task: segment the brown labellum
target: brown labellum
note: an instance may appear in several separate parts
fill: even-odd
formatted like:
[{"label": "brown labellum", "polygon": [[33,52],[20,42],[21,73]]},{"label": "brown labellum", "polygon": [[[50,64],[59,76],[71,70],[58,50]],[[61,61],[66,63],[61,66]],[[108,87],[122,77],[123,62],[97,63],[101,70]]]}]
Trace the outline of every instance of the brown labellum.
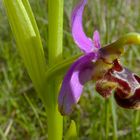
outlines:
[{"label": "brown labellum", "polygon": [[132,96],[128,98],[122,98],[117,94],[119,93],[115,93],[114,96],[117,103],[119,105],[124,108],[133,109],[140,109],[140,88],[136,90],[133,96]]},{"label": "brown labellum", "polygon": [[107,71],[102,77],[103,78],[98,79],[96,83],[96,89],[99,94],[106,98],[108,98],[114,90],[115,96],[114,94],[117,103],[122,107],[127,108],[137,109],[140,108],[140,78],[136,75],[131,72],[131,71],[126,68],[122,67],[119,63],[118,60],[115,60],[113,63],[113,64],[112,68]]}]

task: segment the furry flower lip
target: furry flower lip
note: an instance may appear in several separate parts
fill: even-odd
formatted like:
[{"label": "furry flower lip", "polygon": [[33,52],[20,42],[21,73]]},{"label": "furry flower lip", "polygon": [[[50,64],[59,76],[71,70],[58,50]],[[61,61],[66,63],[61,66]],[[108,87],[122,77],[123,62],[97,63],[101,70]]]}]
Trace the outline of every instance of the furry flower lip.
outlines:
[{"label": "furry flower lip", "polygon": [[[126,68],[122,66],[118,60],[121,55],[123,54],[124,50],[121,44],[118,42],[119,47],[115,48],[113,43],[105,47],[101,47],[99,32],[96,30],[93,34],[93,39],[87,37],[83,30],[82,21],[82,17],[83,13],[87,0],[81,0],[74,9],[72,13],[71,20],[71,29],[73,38],[75,42],[80,49],[84,54],[74,62],[69,69],[64,77],[61,87],[58,99],[58,103],[59,109],[62,115],[70,115],[73,110],[74,106],[76,105],[79,100],[83,90],[84,84],[93,79],[96,83],[96,89],[99,94],[107,99],[114,91],[114,95],[117,102],[121,107],[137,109],[140,108],[140,79],[137,75],[132,73],[131,71]],[[133,43],[133,37],[126,43]],[[125,45],[126,38],[122,38],[124,42]],[[139,41],[140,41],[140,38],[135,38]]]}]

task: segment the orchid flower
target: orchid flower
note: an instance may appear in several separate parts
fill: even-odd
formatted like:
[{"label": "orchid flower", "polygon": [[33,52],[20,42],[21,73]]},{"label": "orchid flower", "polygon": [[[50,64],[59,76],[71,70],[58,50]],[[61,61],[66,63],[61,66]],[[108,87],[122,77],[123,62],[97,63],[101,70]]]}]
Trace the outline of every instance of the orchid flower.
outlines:
[{"label": "orchid flower", "polygon": [[136,75],[126,68],[122,67],[118,60],[123,51],[120,49],[117,50],[109,46],[101,48],[100,39],[100,37],[98,31],[95,31],[93,35],[93,39],[87,37],[83,30],[82,21],[82,17],[84,8],[87,2],[87,0],[81,0],[77,6],[74,9],[72,13],[71,21],[72,35],[74,39],[75,42],[80,49],[83,53],[83,56],[82,56],[72,64],[65,76],[61,86],[60,93],[58,99],[58,101],[59,109],[62,115],[68,115],[72,112],[73,108],[77,103],[79,100],[83,90],[84,84],[93,79],[96,83],[96,89],[99,94],[106,98],[110,96],[113,91],[115,92],[115,98],[118,104],[123,107],[128,108],[138,108],[140,104],[139,99],[140,101],[140,78]]}]

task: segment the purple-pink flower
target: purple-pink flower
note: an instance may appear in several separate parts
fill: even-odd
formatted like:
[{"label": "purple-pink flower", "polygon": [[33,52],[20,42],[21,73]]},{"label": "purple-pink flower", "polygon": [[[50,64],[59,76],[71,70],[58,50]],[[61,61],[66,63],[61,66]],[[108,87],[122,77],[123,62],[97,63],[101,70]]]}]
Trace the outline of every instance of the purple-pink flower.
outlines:
[{"label": "purple-pink flower", "polygon": [[[93,39],[87,37],[84,32],[83,30],[82,21],[82,17],[84,8],[87,2],[87,0],[81,0],[77,6],[75,8],[72,13],[71,21],[72,35],[76,44],[84,54],[83,56],[82,56],[72,64],[70,68],[66,74],[62,83],[58,100],[59,109],[62,115],[68,115],[72,112],[73,108],[77,103],[79,100],[82,93],[84,84],[89,81],[93,79],[96,81],[96,89],[102,96],[107,98],[111,93],[114,89],[115,91],[115,98],[118,104],[123,107],[133,108],[139,105],[135,102],[133,101],[136,97],[139,101],[140,99],[140,83],[140,78],[132,73],[127,69],[122,67],[117,60],[121,53],[122,52],[116,52],[110,48],[109,49],[105,47],[101,49],[100,38],[98,31],[95,31],[93,35]],[[110,56],[112,57],[109,60],[105,58],[109,56]],[[128,98],[130,95],[132,98],[130,101]]]}]

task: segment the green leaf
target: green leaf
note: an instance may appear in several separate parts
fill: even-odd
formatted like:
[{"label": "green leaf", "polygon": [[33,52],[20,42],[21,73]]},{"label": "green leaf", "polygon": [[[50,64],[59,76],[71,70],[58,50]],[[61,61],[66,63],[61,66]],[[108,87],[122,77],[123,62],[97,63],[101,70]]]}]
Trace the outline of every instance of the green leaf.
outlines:
[{"label": "green leaf", "polygon": [[74,121],[72,120],[69,128],[66,133],[65,138],[64,136],[64,140],[78,140],[77,134],[76,125]]},{"label": "green leaf", "polygon": [[33,14],[30,6],[28,0],[3,0],[4,6],[5,7],[9,22],[15,38],[17,45],[17,47],[24,62],[30,77],[38,93],[41,93],[42,89],[42,84],[44,80],[45,75],[46,65],[43,48],[42,45],[39,33]]}]

